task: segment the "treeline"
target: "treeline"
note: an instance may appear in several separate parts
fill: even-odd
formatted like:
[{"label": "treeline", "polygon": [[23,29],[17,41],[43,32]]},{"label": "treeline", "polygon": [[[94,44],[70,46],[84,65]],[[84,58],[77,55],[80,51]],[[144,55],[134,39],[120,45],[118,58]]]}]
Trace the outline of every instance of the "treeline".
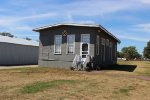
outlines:
[{"label": "treeline", "polygon": [[148,43],[147,41],[147,45],[144,49],[143,52],[143,56],[137,52],[137,50],[135,46],[123,47],[120,52],[118,50],[117,54],[118,58],[126,58],[127,60],[140,59],[145,58],[146,59],[150,59],[150,40]]},{"label": "treeline", "polygon": [[12,33],[4,32],[0,32],[0,35],[5,36],[12,37],[13,39],[14,35],[10,34]]},{"label": "treeline", "polygon": [[150,59],[150,40],[148,43],[147,41],[147,45],[144,49],[143,54],[144,57]]},{"label": "treeline", "polygon": [[[0,35],[5,36],[9,36],[7,37],[15,38],[13,37],[18,38],[10,33],[6,32],[0,32]],[[31,38],[27,37],[22,39],[31,40],[33,40]]]}]

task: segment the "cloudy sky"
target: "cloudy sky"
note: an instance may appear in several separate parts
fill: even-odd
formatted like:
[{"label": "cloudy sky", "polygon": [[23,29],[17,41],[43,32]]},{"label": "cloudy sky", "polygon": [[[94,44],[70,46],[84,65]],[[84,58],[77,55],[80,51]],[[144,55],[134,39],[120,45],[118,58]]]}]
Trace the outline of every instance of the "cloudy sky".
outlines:
[{"label": "cloudy sky", "polygon": [[28,37],[33,38],[31,39],[37,40],[38,38],[38,33],[32,31],[32,29],[40,26],[58,23],[68,22],[83,23],[101,24],[103,26],[107,29],[122,41],[118,46],[118,50],[125,46],[136,46],[139,52],[142,53],[144,46],[146,46],[146,42],[150,40],[150,0],[5,0],[1,0],[0,3],[0,32],[8,32],[12,33],[16,36],[21,38]]}]

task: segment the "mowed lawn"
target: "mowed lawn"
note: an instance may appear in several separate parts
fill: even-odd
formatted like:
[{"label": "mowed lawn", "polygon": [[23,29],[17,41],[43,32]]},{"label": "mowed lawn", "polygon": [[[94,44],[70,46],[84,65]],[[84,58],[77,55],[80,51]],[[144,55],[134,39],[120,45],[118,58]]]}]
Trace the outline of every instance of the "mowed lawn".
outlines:
[{"label": "mowed lawn", "polygon": [[[150,62],[146,61],[120,61],[118,62],[119,66],[112,66],[116,68],[107,70],[95,71],[90,72],[80,71],[72,71],[63,69],[47,68],[43,68],[39,67],[35,68],[24,68],[10,69],[0,70],[0,100],[26,100],[24,99],[33,100],[149,100],[150,98]],[[134,67],[135,68],[130,68],[130,67]],[[121,67],[126,67],[124,68]]]}]

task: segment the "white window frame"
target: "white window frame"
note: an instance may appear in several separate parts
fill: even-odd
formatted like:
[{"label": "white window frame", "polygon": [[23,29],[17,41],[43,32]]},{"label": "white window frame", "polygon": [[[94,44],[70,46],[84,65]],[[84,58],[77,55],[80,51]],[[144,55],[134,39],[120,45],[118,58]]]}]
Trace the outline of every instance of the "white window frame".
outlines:
[{"label": "white window frame", "polygon": [[[54,38],[54,54],[61,54],[62,41],[62,35],[55,35]],[[55,40],[57,36],[60,36],[61,38],[60,49],[60,53],[56,53],[55,50],[56,47],[55,43],[56,45],[55,41],[57,40]]]},{"label": "white window frame", "polygon": [[100,53],[100,36],[98,34],[96,37],[96,55],[99,55]]},{"label": "white window frame", "polygon": [[[75,34],[69,34],[71,35],[67,35],[67,45],[66,50],[66,54],[75,54]],[[69,53],[68,51],[69,43],[68,42],[69,36],[74,36],[74,41],[73,45],[74,49],[73,47],[73,53]]]}]

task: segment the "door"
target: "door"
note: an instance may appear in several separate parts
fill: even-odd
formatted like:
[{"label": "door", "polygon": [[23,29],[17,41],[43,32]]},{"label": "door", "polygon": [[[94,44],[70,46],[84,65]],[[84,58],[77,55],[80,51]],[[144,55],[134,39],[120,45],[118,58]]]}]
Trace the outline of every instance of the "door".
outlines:
[{"label": "door", "polygon": [[80,52],[81,57],[83,62],[86,60],[87,55],[91,54],[90,53],[90,34],[81,34],[81,39]]}]

